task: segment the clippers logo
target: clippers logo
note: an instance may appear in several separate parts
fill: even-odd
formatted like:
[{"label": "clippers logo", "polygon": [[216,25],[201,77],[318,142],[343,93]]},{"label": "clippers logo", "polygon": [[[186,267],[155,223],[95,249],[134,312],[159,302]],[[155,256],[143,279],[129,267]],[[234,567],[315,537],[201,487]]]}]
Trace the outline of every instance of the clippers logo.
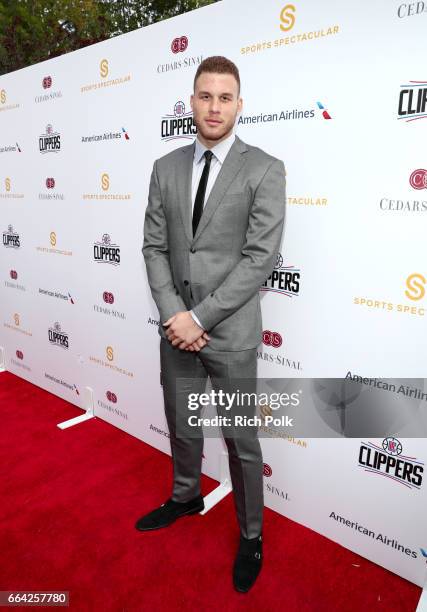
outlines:
[{"label": "clippers logo", "polygon": [[53,189],[55,186],[55,179],[51,177],[50,178],[46,178],[46,185],[47,189]]},{"label": "clippers logo", "polygon": [[400,441],[395,438],[391,437],[387,437],[389,438],[384,439],[382,445],[383,449],[391,455],[396,456],[401,454],[403,449],[401,444]]},{"label": "clippers logo", "polygon": [[106,356],[108,361],[113,361],[114,359],[114,352],[112,347],[111,346],[107,346],[106,349]]},{"label": "clippers logo", "polygon": [[264,463],[263,466],[263,475],[266,477],[271,477],[272,475],[272,469],[268,464]]},{"label": "clippers logo", "polygon": [[50,88],[52,85],[52,80],[51,76],[48,76],[43,78],[42,83],[43,88],[46,89]]},{"label": "clippers logo", "polygon": [[109,189],[110,185],[109,178],[109,174],[107,173],[103,173],[101,176],[101,187],[103,191],[107,191]]},{"label": "clippers logo", "polygon": [[300,283],[301,271],[293,266],[284,266],[282,254],[278,253],[276,265],[272,273],[265,282],[260,289],[260,291],[268,291],[281,294],[290,297],[298,296],[300,289]]},{"label": "clippers logo", "polygon": [[412,188],[419,190],[427,189],[427,170],[423,169],[418,169],[413,171],[409,178],[409,182]]},{"label": "clippers logo", "polygon": [[99,263],[105,263],[113,265],[120,265],[120,249],[119,245],[113,244],[111,242],[111,237],[107,234],[102,235],[102,242],[94,242],[94,260]]},{"label": "clippers logo", "polygon": [[13,226],[9,225],[7,230],[3,232],[3,245],[7,248],[12,248],[17,249],[21,247],[20,241],[20,237],[18,233],[14,231]]},{"label": "clippers logo", "polygon": [[69,336],[66,332],[62,331],[59,323],[55,321],[54,326],[48,329],[48,336],[50,344],[61,347],[61,348],[68,349],[69,347]]},{"label": "clippers logo", "polygon": [[61,146],[61,137],[59,132],[54,132],[52,125],[48,124],[46,127],[46,134],[42,134],[39,138],[39,149],[41,154],[50,153],[59,153]]},{"label": "clippers logo", "polygon": [[56,232],[51,232],[50,235],[50,242],[52,247],[55,247],[57,242]]},{"label": "clippers logo", "polygon": [[6,92],[3,88],[0,92],[0,102],[3,104],[5,104],[6,100]]},{"label": "clippers logo", "polygon": [[403,119],[407,122],[413,121],[427,117],[426,107],[427,105],[427,81],[409,81],[409,84],[401,85],[401,90],[399,95],[398,108],[398,119]]},{"label": "clippers logo", "polygon": [[282,8],[280,15],[280,29],[283,31],[288,31],[292,29],[295,23],[295,15],[296,9],[293,4],[287,4]]},{"label": "clippers logo", "polygon": [[108,304],[113,304],[114,302],[114,295],[110,292],[105,291],[104,293],[103,291],[103,300]]},{"label": "clippers logo", "polygon": [[269,330],[264,330],[262,340],[264,345],[268,346],[272,346],[274,348],[279,348],[282,344],[282,336],[277,332],[273,332]]},{"label": "clippers logo", "polygon": [[10,178],[6,178],[5,181],[5,186],[6,192],[10,192],[11,188],[11,183]]},{"label": "clippers logo", "polygon": [[409,488],[420,489],[422,485],[424,469],[424,463],[412,457],[402,455],[403,447],[400,441],[393,437],[388,437],[383,440],[381,448],[372,442],[362,442],[359,452],[359,466],[363,468],[366,472],[375,473],[384,476]]},{"label": "clippers logo", "polygon": [[164,115],[161,121],[161,138],[163,142],[175,139],[192,139],[197,132],[197,129],[193,121],[192,111],[185,112],[185,102],[179,101],[174,104],[174,111],[173,115]]},{"label": "clippers logo", "polygon": [[16,357],[21,360],[23,360],[24,356],[22,351],[21,350],[17,350],[16,353]]},{"label": "clippers logo", "polygon": [[116,394],[110,391],[107,391],[106,394],[107,399],[112,403],[117,403],[117,398]]},{"label": "clippers logo", "polygon": [[325,120],[329,120],[332,119],[332,118],[321,102],[317,101],[317,105],[320,110],[322,111],[322,115]]},{"label": "clippers logo", "polygon": [[102,59],[100,63],[100,75],[102,78],[106,78],[108,76],[109,70],[108,60],[106,59]]},{"label": "clippers logo", "polygon": [[17,280],[18,276],[17,272],[15,270],[11,270],[10,272],[10,276],[13,280]]},{"label": "clippers logo", "polygon": [[187,49],[188,45],[188,39],[186,36],[182,36],[174,39],[173,40],[171,44],[171,48],[172,52],[176,54],[176,53],[183,52]]}]

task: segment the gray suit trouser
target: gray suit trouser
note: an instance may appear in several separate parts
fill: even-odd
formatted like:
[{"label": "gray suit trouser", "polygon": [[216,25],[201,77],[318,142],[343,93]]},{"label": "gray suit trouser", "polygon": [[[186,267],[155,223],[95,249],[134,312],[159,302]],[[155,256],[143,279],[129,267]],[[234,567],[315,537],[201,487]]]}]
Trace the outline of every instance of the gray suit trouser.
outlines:
[{"label": "gray suit trouser", "polygon": [[[256,393],[256,375],[257,369],[256,348],[240,351],[214,351],[207,345],[199,352],[192,352],[173,347],[168,340],[161,338],[160,353],[165,411],[169,429],[173,464],[173,490],[172,499],[178,502],[186,502],[200,494],[200,481],[203,446],[203,437],[202,428],[191,427],[192,437],[183,436],[189,414],[187,402],[188,393],[204,393],[208,375],[214,390],[218,386],[214,379],[221,379],[221,389],[228,391],[236,390],[235,379],[248,379],[245,390],[251,389]],[[237,517],[242,535],[247,538],[254,538],[261,534],[263,510],[263,459],[256,426],[249,426],[244,427],[244,436],[241,429],[232,431],[227,427],[222,429],[229,456],[229,465]],[[233,409],[226,411],[223,407],[217,406],[218,415],[231,416]],[[244,410],[247,415],[253,417],[256,410],[255,406]],[[180,381],[178,394],[177,395],[176,379],[186,379],[184,388]],[[200,409],[190,413],[200,416]]]}]

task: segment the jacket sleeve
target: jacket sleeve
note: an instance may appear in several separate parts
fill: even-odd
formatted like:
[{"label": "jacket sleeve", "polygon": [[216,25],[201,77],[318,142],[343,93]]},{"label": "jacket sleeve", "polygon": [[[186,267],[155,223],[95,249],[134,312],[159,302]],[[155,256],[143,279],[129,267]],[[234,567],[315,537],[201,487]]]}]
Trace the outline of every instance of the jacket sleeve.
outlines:
[{"label": "jacket sleeve", "polygon": [[187,311],[186,307],[174,284],[170,267],[167,224],[162,203],[157,171],[157,162],[155,162],[152,171],[149,190],[148,203],[145,215],[144,228],[144,240],[142,250],[146,265],[148,280],[153,298],[159,311],[161,324],[179,311]]},{"label": "jacket sleeve", "polygon": [[245,243],[242,249],[242,257],[238,263],[213,293],[211,293],[193,308],[193,312],[200,320],[206,330],[210,330],[221,321],[235,312],[254,296],[273,270],[279,250],[284,223],[286,202],[285,175],[284,163],[277,159],[270,164],[256,190],[250,213]]}]

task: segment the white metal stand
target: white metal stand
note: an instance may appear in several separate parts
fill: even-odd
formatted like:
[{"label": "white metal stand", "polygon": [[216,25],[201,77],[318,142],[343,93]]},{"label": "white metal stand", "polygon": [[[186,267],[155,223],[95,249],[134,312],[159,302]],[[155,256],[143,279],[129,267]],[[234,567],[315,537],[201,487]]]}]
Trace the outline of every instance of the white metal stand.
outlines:
[{"label": "white metal stand", "polygon": [[220,458],[220,484],[204,498],[204,503],[205,507],[203,511],[200,512],[201,516],[205,514],[225,497],[233,490],[229,473],[228,460],[228,454],[222,451]]},{"label": "white metal stand", "polygon": [[6,371],[5,362],[5,355],[4,348],[2,347],[0,347],[0,373]]},{"label": "white metal stand", "polygon": [[417,607],[416,612],[427,612],[427,582],[423,590]]},{"label": "white metal stand", "polygon": [[61,429],[65,429],[83,422],[95,417],[94,411],[93,396],[93,389],[89,387],[85,387],[83,393],[83,403],[86,413],[82,415],[73,418],[58,424],[57,427]]}]

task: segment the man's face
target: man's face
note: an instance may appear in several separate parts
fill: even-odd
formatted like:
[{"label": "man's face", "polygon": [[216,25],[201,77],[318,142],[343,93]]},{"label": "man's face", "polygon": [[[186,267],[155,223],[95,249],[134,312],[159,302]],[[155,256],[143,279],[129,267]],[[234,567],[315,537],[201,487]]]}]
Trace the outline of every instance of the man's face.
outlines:
[{"label": "man's face", "polygon": [[213,146],[230,135],[235,123],[237,114],[241,112],[242,100],[238,95],[238,84],[234,76],[230,74],[208,73],[201,73],[195,84],[195,92],[191,97],[190,102],[193,113],[193,119],[197,127],[199,139],[206,145]]}]

